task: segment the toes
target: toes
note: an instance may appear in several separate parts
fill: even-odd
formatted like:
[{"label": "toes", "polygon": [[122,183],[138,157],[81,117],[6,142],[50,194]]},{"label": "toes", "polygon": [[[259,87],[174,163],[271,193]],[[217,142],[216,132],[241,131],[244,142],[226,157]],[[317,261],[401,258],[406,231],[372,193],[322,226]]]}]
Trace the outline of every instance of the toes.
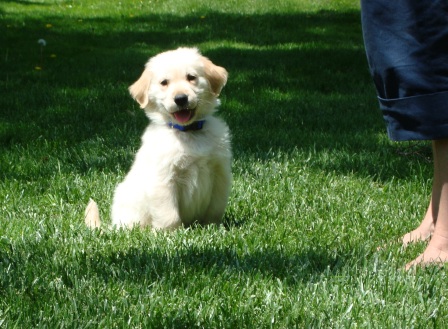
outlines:
[{"label": "toes", "polygon": [[413,269],[417,267],[438,266],[442,266],[448,262],[448,253],[439,249],[429,246],[428,246],[424,252],[414,260],[405,265],[405,269],[408,270]]},{"label": "toes", "polygon": [[426,241],[430,239],[431,238],[431,234],[424,234],[420,232],[418,232],[414,230],[414,231],[408,233],[403,236],[401,240],[404,247],[406,247],[410,244],[412,243],[416,243],[422,241]]}]

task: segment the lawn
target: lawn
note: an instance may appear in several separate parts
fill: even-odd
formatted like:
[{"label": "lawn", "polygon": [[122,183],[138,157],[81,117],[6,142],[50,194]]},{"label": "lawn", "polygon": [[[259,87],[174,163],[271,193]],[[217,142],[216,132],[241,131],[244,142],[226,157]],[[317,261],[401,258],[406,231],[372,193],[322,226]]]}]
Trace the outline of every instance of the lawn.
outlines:
[{"label": "lawn", "polygon": [[[363,47],[358,0],[233,0],[223,1],[201,0],[70,0],[3,0],[0,4],[0,256],[0,328],[448,328],[447,271],[436,267],[409,273],[401,268],[425,249],[423,243],[404,249],[396,242],[378,251],[377,247],[416,227],[425,212],[430,195],[432,170],[430,145],[423,142],[392,143],[388,140],[368,71]],[[97,201],[106,224],[114,188],[128,171],[148,120],[126,91],[139,76],[147,59],[154,54],[180,46],[197,46],[208,57],[229,71],[229,81],[221,96],[220,116],[228,122],[233,136],[233,188],[222,227],[192,227],[169,233],[135,229],[99,232],[85,228],[82,215],[90,196]]]}]

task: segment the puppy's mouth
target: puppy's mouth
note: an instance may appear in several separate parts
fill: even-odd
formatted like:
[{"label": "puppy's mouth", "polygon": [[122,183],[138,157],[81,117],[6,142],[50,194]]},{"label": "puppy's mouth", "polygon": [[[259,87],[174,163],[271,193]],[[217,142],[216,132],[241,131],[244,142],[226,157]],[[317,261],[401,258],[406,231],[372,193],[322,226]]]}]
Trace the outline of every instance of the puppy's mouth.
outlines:
[{"label": "puppy's mouth", "polygon": [[177,111],[172,114],[176,120],[177,121],[182,124],[182,123],[186,123],[192,119],[194,115],[194,109],[183,109],[178,111]]}]

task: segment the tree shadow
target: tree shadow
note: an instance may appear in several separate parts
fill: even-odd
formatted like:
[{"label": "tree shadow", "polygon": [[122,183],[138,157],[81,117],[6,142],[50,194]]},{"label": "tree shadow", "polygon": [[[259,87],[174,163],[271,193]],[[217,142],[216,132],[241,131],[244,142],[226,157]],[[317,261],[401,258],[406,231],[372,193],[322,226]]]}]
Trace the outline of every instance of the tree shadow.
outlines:
[{"label": "tree shadow", "polygon": [[[297,148],[305,154],[331,153],[340,150],[352,156],[314,164],[318,170],[373,176],[380,180],[389,180],[392,176],[407,177],[414,172],[406,165],[410,161],[419,163],[420,159],[402,155],[396,148],[386,144],[380,136],[385,135],[385,130],[377,104],[364,53],[359,15],[357,11],[342,12],[322,11],[317,13],[241,15],[210,12],[205,16],[148,15],[116,19],[67,17],[49,15],[45,20],[54,27],[47,29],[41,19],[27,19],[24,25],[10,27],[0,38],[0,42],[6,46],[2,55],[9,59],[0,62],[0,84],[8,96],[0,99],[0,147],[7,149],[14,145],[25,145],[35,142],[37,138],[60,141],[69,145],[82,145],[97,140],[104,144],[104,149],[136,148],[147,121],[128,95],[127,88],[140,74],[147,58],[161,51],[181,46],[200,46],[204,54],[231,72],[228,84],[223,92],[220,115],[229,123],[233,136],[234,155],[242,160],[254,158],[269,160],[272,149],[288,155]],[[95,155],[73,166],[82,173],[92,168],[113,171],[123,160],[123,156],[111,157],[105,162],[96,162]],[[379,172],[368,158],[391,158],[395,166],[386,166]],[[40,48],[36,41],[43,37],[48,45]]]}]

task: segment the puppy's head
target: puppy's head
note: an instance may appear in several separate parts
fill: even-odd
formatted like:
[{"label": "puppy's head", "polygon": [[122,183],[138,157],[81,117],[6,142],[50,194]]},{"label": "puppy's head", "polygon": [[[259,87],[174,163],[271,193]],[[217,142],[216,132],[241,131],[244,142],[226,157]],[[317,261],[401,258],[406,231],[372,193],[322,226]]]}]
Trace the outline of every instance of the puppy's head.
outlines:
[{"label": "puppy's head", "polygon": [[202,56],[196,48],[179,48],[179,49],[166,52],[157,55],[149,60],[142,75],[129,89],[132,96],[147,113],[152,120],[162,122],[173,122],[183,125],[187,125],[195,121],[202,119],[213,111],[218,104],[218,97],[227,80],[227,71],[223,68],[215,65],[207,58]]}]

